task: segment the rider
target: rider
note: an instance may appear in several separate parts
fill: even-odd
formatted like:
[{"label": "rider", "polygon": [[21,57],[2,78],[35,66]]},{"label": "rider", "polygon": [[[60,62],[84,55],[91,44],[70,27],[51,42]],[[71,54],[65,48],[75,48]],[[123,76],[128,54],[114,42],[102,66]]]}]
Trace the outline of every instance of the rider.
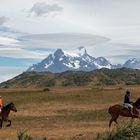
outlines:
[{"label": "rider", "polygon": [[132,116],[134,115],[133,110],[133,106],[131,101],[130,100],[130,91],[126,91],[126,93],[124,97],[124,106],[130,109],[130,112]]},{"label": "rider", "polygon": [[0,113],[2,111],[3,103],[2,97],[0,95]]}]

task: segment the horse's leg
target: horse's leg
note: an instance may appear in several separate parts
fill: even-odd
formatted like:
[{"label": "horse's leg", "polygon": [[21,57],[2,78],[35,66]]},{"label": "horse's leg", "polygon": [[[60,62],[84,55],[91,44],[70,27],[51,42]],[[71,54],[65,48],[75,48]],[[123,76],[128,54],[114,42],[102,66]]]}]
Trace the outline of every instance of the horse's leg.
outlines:
[{"label": "horse's leg", "polygon": [[11,126],[11,120],[6,120],[10,123],[9,124],[5,126],[9,127]]},{"label": "horse's leg", "polygon": [[0,119],[0,128],[2,128],[3,121],[4,120]]},{"label": "horse's leg", "polygon": [[117,120],[119,116],[120,115],[116,115],[114,118],[114,122],[117,124],[118,124]]},{"label": "horse's leg", "polygon": [[109,126],[110,128],[113,121],[117,124],[118,124],[117,120],[119,116],[120,115],[113,115],[111,119],[110,118]]},{"label": "horse's leg", "polygon": [[109,128],[110,128],[113,121],[114,121],[113,116],[112,117],[109,122]]}]

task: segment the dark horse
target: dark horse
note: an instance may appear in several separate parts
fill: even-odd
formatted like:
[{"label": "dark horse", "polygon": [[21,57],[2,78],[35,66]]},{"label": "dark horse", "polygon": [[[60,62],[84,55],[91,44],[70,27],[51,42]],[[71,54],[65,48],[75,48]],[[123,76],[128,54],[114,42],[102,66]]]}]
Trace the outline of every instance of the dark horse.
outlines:
[{"label": "dark horse", "polygon": [[8,119],[8,117],[10,113],[10,111],[18,112],[17,111],[17,110],[14,104],[15,103],[10,102],[12,103],[10,103],[3,107],[1,112],[0,115],[0,128],[2,128],[3,121],[9,122],[10,123],[6,126],[9,127],[11,126],[11,120]]},{"label": "dark horse", "polygon": [[136,101],[136,102],[133,103],[133,111],[134,115],[131,115],[130,110],[126,108],[123,107],[125,106],[118,104],[114,105],[109,107],[108,111],[111,116],[110,123],[109,121],[109,126],[110,128],[113,121],[117,124],[117,120],[119,116],[130,117],[133,119],[134,118],[140,118],[139,115],[139,113],[137,109],[140,109],[140,99],[139,97]]}]

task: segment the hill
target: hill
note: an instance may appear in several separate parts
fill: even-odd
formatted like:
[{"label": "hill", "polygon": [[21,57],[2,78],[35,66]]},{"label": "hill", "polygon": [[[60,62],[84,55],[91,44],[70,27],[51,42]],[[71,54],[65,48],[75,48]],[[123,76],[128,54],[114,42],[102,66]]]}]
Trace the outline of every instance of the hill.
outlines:
[{"label": "hill", "polygon": [[133,85],[140,84],[140,70],[136,69],[121,68],[119,69],[105,69],[95,70],[90,72],[76,71],[68,71],[61,73],[40,72],[25,72],[12,79],[2,83],[0,85],[1,88],[40,88],[56,86],[84,86],[103,85],[121,85],[119,84],[128,85]]}]

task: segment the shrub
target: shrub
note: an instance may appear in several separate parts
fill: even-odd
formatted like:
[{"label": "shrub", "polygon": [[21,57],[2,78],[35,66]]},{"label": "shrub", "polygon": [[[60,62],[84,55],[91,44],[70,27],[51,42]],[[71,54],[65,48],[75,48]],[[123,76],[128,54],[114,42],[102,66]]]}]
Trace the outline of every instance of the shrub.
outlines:
[{"label": "shrub", "polygon": [[44,88],[43,91],[45,92],[46,91],[50,91],[50,88],[46,87],[48,88]]},{"label": "shrub", "polygon": [[26,134],[26,131],[19,131],[17,135],[18,135],[18,140],[33,140],[33,139],[30,135]]},{"label": "shrub", "polygon": [[80,134],[76,135],[70,138],[70,140],[84,140],[83,136],[81,135],[83,134]]},{"label": "shrub", "polygon": [[51,79],[47,81],[46,84],[47,87],[51,87],[55,86],[55,79]]},{"label": "shrub", "polygon": [[140,123],[138,124],[133,125],[131,122],[130,124],[120,127],[116,127],[118,128],[111,130],[113,131],[102,133],[104,134],[98,134],[96,138],[96,140],[139,140],[140,138]]},{"label": "shrub", "polygon": [[49,140],[47,139],[49,138],[45,137],[41,140]]},{"label": "shrub", "polygon": [[[19,140],[33,140],[32,136],[31,136],[27,134],[26,135],[26,131],[20,131],[17,133],[18,139]],[[49,138],[45,137],[41,140],[49,140],[47,139]]]}]

